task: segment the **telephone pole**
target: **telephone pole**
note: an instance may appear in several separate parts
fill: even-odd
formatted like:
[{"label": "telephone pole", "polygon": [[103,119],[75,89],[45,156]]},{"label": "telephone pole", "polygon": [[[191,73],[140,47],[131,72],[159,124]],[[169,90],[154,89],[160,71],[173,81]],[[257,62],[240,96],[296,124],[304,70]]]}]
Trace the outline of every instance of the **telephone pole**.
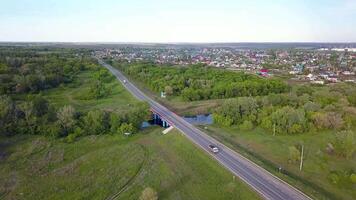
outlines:
[{"label": "telephone pole", "polygon": [[303,163],[303,158],[304,154],[303,156],[304,152],[304,146],[302,143],[301,149],[301,153],[300,166],[300,171],[302,171]]}]

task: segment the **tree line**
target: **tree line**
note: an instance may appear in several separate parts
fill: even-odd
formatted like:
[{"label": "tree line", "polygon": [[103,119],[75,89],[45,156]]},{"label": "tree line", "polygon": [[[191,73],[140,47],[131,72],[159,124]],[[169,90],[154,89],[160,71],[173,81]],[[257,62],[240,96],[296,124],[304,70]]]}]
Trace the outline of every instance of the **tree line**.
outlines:
[{"label": "tree line", "polygon": [[65,137],[69,140],[73,140],[77,137],[87,135],[111,134],[120,133],[135,133],[140,129],[141,123],[150,117],[149,106],[145,103],[140,102],[132,105],[124,112],[119,113],[114,111],[94,110],[83,112],[76,111],[75,108],[70,105],[65,106],[57,109],[48,102],[45,98],[40,95],[29,95],[26,101],[17,102],[7,95],[2,95],[0,98],[0,125],[1,127],[0,134],[8,136],[19,134],[25,134],[44,135],[56,138],[61,138]]},{"label": "tree line", "polygon": [[250,96],[266,95],[272,93],[282,93],[290,90],[289,86],[277,79],[264,79],[257,76],[248,74],[241,72],[235,72],[218,69],[200,64],[193,65],[186,67],[168,66],[158,65],[150,63],[143,63],[123,64],[113,63],[127,74],[137,80],[144,82],[151,90],[158,92],[164,91],[169,96],[180,96],[185,100],[191,101],[200,100],[214,99]]},{"label": "tree line", "polygon": [[342,84],[328,88],[326,87],[319,87],[315,88],[308,86],[302,86],[294,87],[292,92],[283,94],[270,94],[265,96],[251,97],[243,97],[227,100],[213,112],[214,123],[228,127],[237,126],[243,131],[249,131],[256,127],[260,127],[274,135],[289,135],[328,130],[332,130],[338,132],[334,137],[333,146],[340,156],[350,158],[355,151],[356,140],[354,132],[356,125],[356,108],[353,101],[349,101],[350,97],[354,96],[356,89],[353,85]]},{"label": "tree line", "polygon": [[14,94],[37,93],[43,90],[58,87],[59,85],[71,82],[79,72],[96,65],[96,61],[92,58],[83,53],[77,52],[76,54],[71,50],[62,49],[59,51],[52,52],[53,50],[49,52],[45,50],[18,48],[6,48],[0,50],[0,94]]}]

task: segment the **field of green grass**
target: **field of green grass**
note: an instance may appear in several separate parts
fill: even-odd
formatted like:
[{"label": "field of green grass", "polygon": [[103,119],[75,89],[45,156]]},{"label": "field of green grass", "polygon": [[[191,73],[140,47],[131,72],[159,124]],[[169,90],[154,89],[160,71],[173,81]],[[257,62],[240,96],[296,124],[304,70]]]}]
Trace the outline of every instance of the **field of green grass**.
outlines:
[{"label": "field of green grass", "polygon": [[77,110],[82,111],[86,111],[95,109],[114,110],[119,110],[126,109],[127,105],[138,101],[122,87],[118,81],[114,80],[110,83],[105,84],[112,89],[112,93],[108,97],[99,99],[92,99],[88,100],[86,97],[91,83],[96,80],[92,77],[93,71],[87,71],[79,74],[72,83],[42,92],[43,96],[56,106],[59,107],[66,105],[70,105],[74,106]]},{"label": "field of green grass", "polygon": [[[237,128],[223,128],[216,126],[210,126],[204,131],[211,135],[265,168],[303,190],[317,199],[356,199],[356,184],[349,184],[350,180],[343,180],[338,184],[333,184],[330,179],[332,172],[345,173],[352,171],[355,173],[356,169],[356,161],[355,157],[348,160],[331,155],[326,154],[325,150],[333,135],[332,131],[316,133],[321,135],[320,136],[310,133],[290,136],[286,135],[279,135],[275,136],[268,134],[262,129],[258,129],[251,131],[242,131]],[[289,147],[304,143],[305,151],[304,163],[302,171],[299,171],[299,163],[293,163],[289,162]],[[278,172],[278,166],[281,166],[285,174],[290,174],[287,176]]]},{"label": "field of green grass", "polygon": [[2,153],[0,165],[0,197],[7,199],[104,199],[114,197],[118,199],[137,199],[145,187],[152,187],[157,191],[160,199],[255,199],[259,198],[254,192],[238,180],[234,181],[231,174],[201,150],[196,147],[176,130],[166,135],[161,134],[162,129],[153,127],[131,137],[116,135],[88,136],[70,144],[37,136],[18,136],[10,138],[1,138],[0,149]]},{"label": "field of green grass", "polygon": [[[234,180],[232,174],[220,165],[216,161],[194,145],[177,131],[173,131],[166,135],[161,134],[163,128],[155,127],[149,127],[132,136],[126,137],[119,135],[100,135],[80,137],[72,143],[66,143],[64,139],[52,139],[41,136],[21,135],[0,138],[0,199],[138,199],[144,188],[150,187],[158,192],[159,199],[259,199],[258,195],[238,179]],[[105,98],[97,100],[85,100],[85,96],[92,80],[91,71],[80,73],[73,83],[42,92],[44,97],[57,107],[65,105],[72,105],[79,111],[88,111],[94,109],[125,110],[128,105],[137,101],[116,81],[109,83],[112,87],[112,94]]]}]

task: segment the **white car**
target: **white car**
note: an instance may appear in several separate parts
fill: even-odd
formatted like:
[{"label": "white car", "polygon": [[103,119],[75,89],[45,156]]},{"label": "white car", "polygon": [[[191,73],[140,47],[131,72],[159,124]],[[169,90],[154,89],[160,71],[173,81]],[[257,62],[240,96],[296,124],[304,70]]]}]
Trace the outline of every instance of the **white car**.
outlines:
[{"label": "white car", "polygon": [[123,81],[125,85],[127,81],[125,80],[123,80]]},{"label": "white car", "polygon": [[213,145],[209,145],[209,147],[213,153],[218,153],[219,152],[219,148],[217,146]]}]

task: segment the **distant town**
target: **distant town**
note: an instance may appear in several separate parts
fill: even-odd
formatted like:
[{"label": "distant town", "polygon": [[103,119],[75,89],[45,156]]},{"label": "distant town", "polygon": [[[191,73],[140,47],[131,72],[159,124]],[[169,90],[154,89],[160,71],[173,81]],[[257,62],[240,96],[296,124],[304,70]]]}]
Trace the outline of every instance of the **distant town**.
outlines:
[{"label": "distant town", "polygon": [[153,62],[157,64],[178,65],[182,66],[200,63],[215,67],[257,74],[264,77],[282,77],[292,81],[305,82],[309,82],[313,84],[327,84],[339,82],[356,82],[356,48],[352,47],[347,47],[339,48],[334,47],[306,48],[254,49],[226,47],[188,47],[182,46],[178,48],[176,46],[170,47],[121,46],[114,48],[108,48],[97,50],[96,55],[103,58],[108,57],[121,61],[132,62],[139,62],[146,61]]}]

